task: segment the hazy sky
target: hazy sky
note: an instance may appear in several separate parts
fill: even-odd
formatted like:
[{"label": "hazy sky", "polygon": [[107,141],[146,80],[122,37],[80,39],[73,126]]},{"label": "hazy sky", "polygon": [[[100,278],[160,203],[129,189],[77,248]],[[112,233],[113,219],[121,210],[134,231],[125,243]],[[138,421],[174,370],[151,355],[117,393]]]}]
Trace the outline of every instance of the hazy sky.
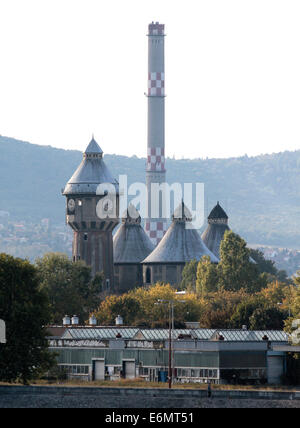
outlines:
[{"label": "hazy sky", "polygon": [[146,156],[147,103],[144,93],[147,89],[147,26],[152,20],[166,24],[166,152],[169,157],[225,157],[300,149],[300,0],[294,0],[150,0],[0,0],[0,134],[40,144],[70,149],[84,150],[93,132],[105,153]]}]

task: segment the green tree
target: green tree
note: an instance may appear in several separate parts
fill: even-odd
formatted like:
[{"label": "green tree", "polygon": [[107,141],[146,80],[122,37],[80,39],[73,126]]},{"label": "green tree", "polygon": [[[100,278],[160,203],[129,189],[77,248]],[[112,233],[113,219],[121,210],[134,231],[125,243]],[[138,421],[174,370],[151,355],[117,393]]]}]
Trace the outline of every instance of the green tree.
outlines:
[{"label": "green tree", "polygon": [[287,314],[280,310],[276,307],[260,307],[255,309],[249,319],[250,325],[250,330],[282,330],[284,326],[284,321],[287,317]]},{"label": "green tree", "polygon": [[196,288],[197,270],[198,263],[195,259],[190,261],[190,262],[185,264],[182,274],[182,280],[180,288],[184,290],[192,291],[196,292]]},{"label": "green tree", "polygon": [[244,290],[241,290],[234,292],[221,289],[216,292],[206,294],[200,299],[201,305],[200,325],[204,328],[231,328],[231,318],[235,311],[237,306],[242,302],[248,297]]},{"label": "green tree", "polygon": [[52,323],[61,323],[65,314],[73,315],[75,314],[80,317],[81,322],[86,321],[90,313],[96,309],[100,302],[100,294],[102,290],[102,275],[97,275],[93,278],[91,272],[91,268],[85,265],[85,263],[80,261],[75,263],[70,260],[66,255],[58,253],[48,253],[43,258],[37,259],[36,264],[38,270],[40,285],[41,289],[45,291],[49,299],[52,315]]},{"label": "green tree", "polygon": [[7,335],[7,342],[1,350],[0,357],[0,380],[9,382],[20,380],[25,384],[34,379],[51,368],[54,364],[54,355],[48,349],[48,343],[46,339],[46,330],[42,327],[50,322],[50,314],[49,303],[46,294],[39,289],[38,276],[35,267],[28,262],[20,259],[16,259],[10,256],[4,254],[0,254],[0,318],[6,321]]},{"label": "green tree", "polygon": [[218,266],[219,278],[219,286],[222,286],[226,290],[236,291],[243,288],[249,292],[255,292],[260,290],[266,286],[266,279],[260,274],[256,265],[250,261],[250,250],[247,248],[246,243],[240,236],[230,231],[226,231],[220,246],[220,262]]},{"label": "green tree", "polygon": [[230,321],[231,328],[235,328],[240,329],[245,324],[249,329],[250,325],[250,318],[256,309],[260,309],[264,307],[265,303],[263,299],[259,296],[250,296],[242,301],[237,305],[233,314]]},{"label": "green tree", "polygon": [[199,295],[203,296],[205,293],[217,291],[219,282],[217,266],[211,262],[209,256],[204,256],[198,264],[197,269],[196,290]]}]

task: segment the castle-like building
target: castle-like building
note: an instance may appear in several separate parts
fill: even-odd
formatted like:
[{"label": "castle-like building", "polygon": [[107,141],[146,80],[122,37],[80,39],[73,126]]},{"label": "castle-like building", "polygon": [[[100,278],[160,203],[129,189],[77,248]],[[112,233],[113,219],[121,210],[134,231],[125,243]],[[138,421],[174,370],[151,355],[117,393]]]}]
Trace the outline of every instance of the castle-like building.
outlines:
[{"label": "castle-like building", "polygon": [[[103,272],[105,280],[105,287],[107,291],[114,291],[113,237],[112,232],[119,222],[119,194],[118,181],[114,179],[103,160],[103,152],[97,143],[93,138],[83,155],[83,160],[75,172],[66,185],[63,194],[66,198],[66,222],[74,230],[73,249],[73,261],[84,260],[87,265],[91,266],[93,275],[99,272]],[[99,188],[101,184],[110,184],[115,191],[115,198],[111,198],[111,205],[107,194],[103,194]]]},{"label": "castle-like building", "polygon": [[[171,225],[167,230],[167,220],[162,215],[165,202],[161,196],[156,207],[153,207],[152,187],[166,182],[165,159],[165,81],[164,58],[164,25],[152,22],[149,26],[148,37],[148,90],[147,94],[148,106],[148,129],[146,177],[148,208],[144,231],[141,223],[141,219],[134,207],[130,205],[122,216],[121,225],[113,237],[113,233],[119,222],[119,187],[118,182],[108,169],[103,159],[103,151],[93,137],[84,153],[82,162],[66,185],[63,194],[66,198],[66,222],[74,230],[73,251],[73,261],[83,260],[91,267],[93,276],[103,271],[106,292],[121,293],[141,285],[162,282],[179,285],[181,281],[182,271],[186,263],[194,259],[199,260],[204,256],[209,256],[213,263],[218,263],[220,255],[219,250],[225,231],[229,229],[227,215],[218,203],[208,217],[208,226],[202,236],[191,226],[192,216],[183,202],[174,212]],[[158,215],[153,217],[153,209]]]}]

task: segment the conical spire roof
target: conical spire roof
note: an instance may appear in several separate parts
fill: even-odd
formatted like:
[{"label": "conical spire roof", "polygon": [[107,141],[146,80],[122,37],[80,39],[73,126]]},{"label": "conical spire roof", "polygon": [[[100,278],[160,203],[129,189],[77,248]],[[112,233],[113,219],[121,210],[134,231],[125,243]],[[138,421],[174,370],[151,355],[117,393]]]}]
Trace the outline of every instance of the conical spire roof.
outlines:
[{"label": "conical spire roof", "polygon": [[150,239],[141,226],[141,218],[137,210],[133,205],[129,205],[128,209],[125,212],[122,217],[122,223],[115,235],[113,241],[114,259],[114,263],[122,263],[135,264],[139,263],[153,251],[154,247]]},{"label": "conical spire roof", "polygon": [[218,201],[217,204],[212,210],[208,217],[208,220],[228,220],[228,217],[226,213],[219,203]]},{"label": "conical spire roof", "polygon": [[141,224],[141,219],[140,215],[138,211],[134,205],[130,203],[128,206],[128,208],[123,212],[122,217],[122,222],[128,224],[126,225],[135,224]]},{"label": "conical spire roof", "polygon": [[[159,263],[185,263],[194,259],[199,260],[204,256],[209,256],[212,262],[217,263],[219,260],[204,244],[198,232],[191,225],[186,223],[190,221],[191,214],[182,202],[178,208],[174,212],[172,224],[163,238],[154,250],[143,262],[144,264]],[[179,214],[182,213],[181,217],[175,216],[176,213]]]},{"label": "conical spire roof", "polygon": [[101,154],[102,156],[103,152],[102,150],[94,138],[94,136],[93,136],[91,141],[85,151],[85,154]]},{"label": "conical spire roof", "polygon": [[191,220],[192,222],[192,215],[190,211],[183,201],[179,204],[179,206],[174,210],[173,219],[173,220],[190,222]]},{"label": "conical spire roof", "polygon": [[114,184],[118,192],[118,182],[113,177],[103,160],[103,151],[93,137],[83,155],[83,160],[73,175],[68,182],[63,193],[65,195],[88,194],[96,194],[96,191],[99,184],[106,183]]},{"label": "conical spire roof", "polygon": [[228,226],[228,217],[226,213],[217,201],[217,205],[213,208],[208,217],[208,225],[206,229],[202,235],[202,239],[207,247],[216,257],[220,258],[220,244],[224,237],[225,231],[230,229]]}]

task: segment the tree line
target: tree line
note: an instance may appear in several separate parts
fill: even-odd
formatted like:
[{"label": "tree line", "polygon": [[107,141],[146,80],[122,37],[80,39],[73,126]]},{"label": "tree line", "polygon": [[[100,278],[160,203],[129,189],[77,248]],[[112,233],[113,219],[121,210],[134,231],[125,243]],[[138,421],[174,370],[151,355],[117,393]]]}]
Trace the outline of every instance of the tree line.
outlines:
[{"label": "tree line", "polygon": [[41,375],[55,364],[55,355],[48,350],[46,325],[53,324],[61,325],[64,315],[78,315],[81,323],[86,323],[91,314],[95,314],[100,325],[114,325],[116,316],[121,315],[128,326],[167,328],[169,321],[168,307],[164,304],[158,304],[159,300],[174,301],[175,327],[184,328],[186,322],[198,322],[201,328],[223,329],[230,328],[242,328],[245,324],[249,330],[276,329],[291,329],[292,320],[300,317],[300,274],[290,280],[283,271],[278,271],[271,261],[265,260],[262,253],[248,249],[245,241],[230,231],[226,233],[220,249],[220,263],[216,266],[205,256],[199,261],[193,260],[185,266],[179,289],[185,291],[184,296],[178,296],[175,289],[169,284],[158,283],[148,287],[139,287],[121,295],[106,295],[102,288],[103,284],[103,274],[92,276],[91,269],[82,262],[73,263],[66,255],[57,253],[46,254],[33,265],[26,260],[18,259],[5,254],[0,254],[0,318],[5,320],[7,328],[7,344],[0,347],[0,381],[20,381],[25,383]]}]

